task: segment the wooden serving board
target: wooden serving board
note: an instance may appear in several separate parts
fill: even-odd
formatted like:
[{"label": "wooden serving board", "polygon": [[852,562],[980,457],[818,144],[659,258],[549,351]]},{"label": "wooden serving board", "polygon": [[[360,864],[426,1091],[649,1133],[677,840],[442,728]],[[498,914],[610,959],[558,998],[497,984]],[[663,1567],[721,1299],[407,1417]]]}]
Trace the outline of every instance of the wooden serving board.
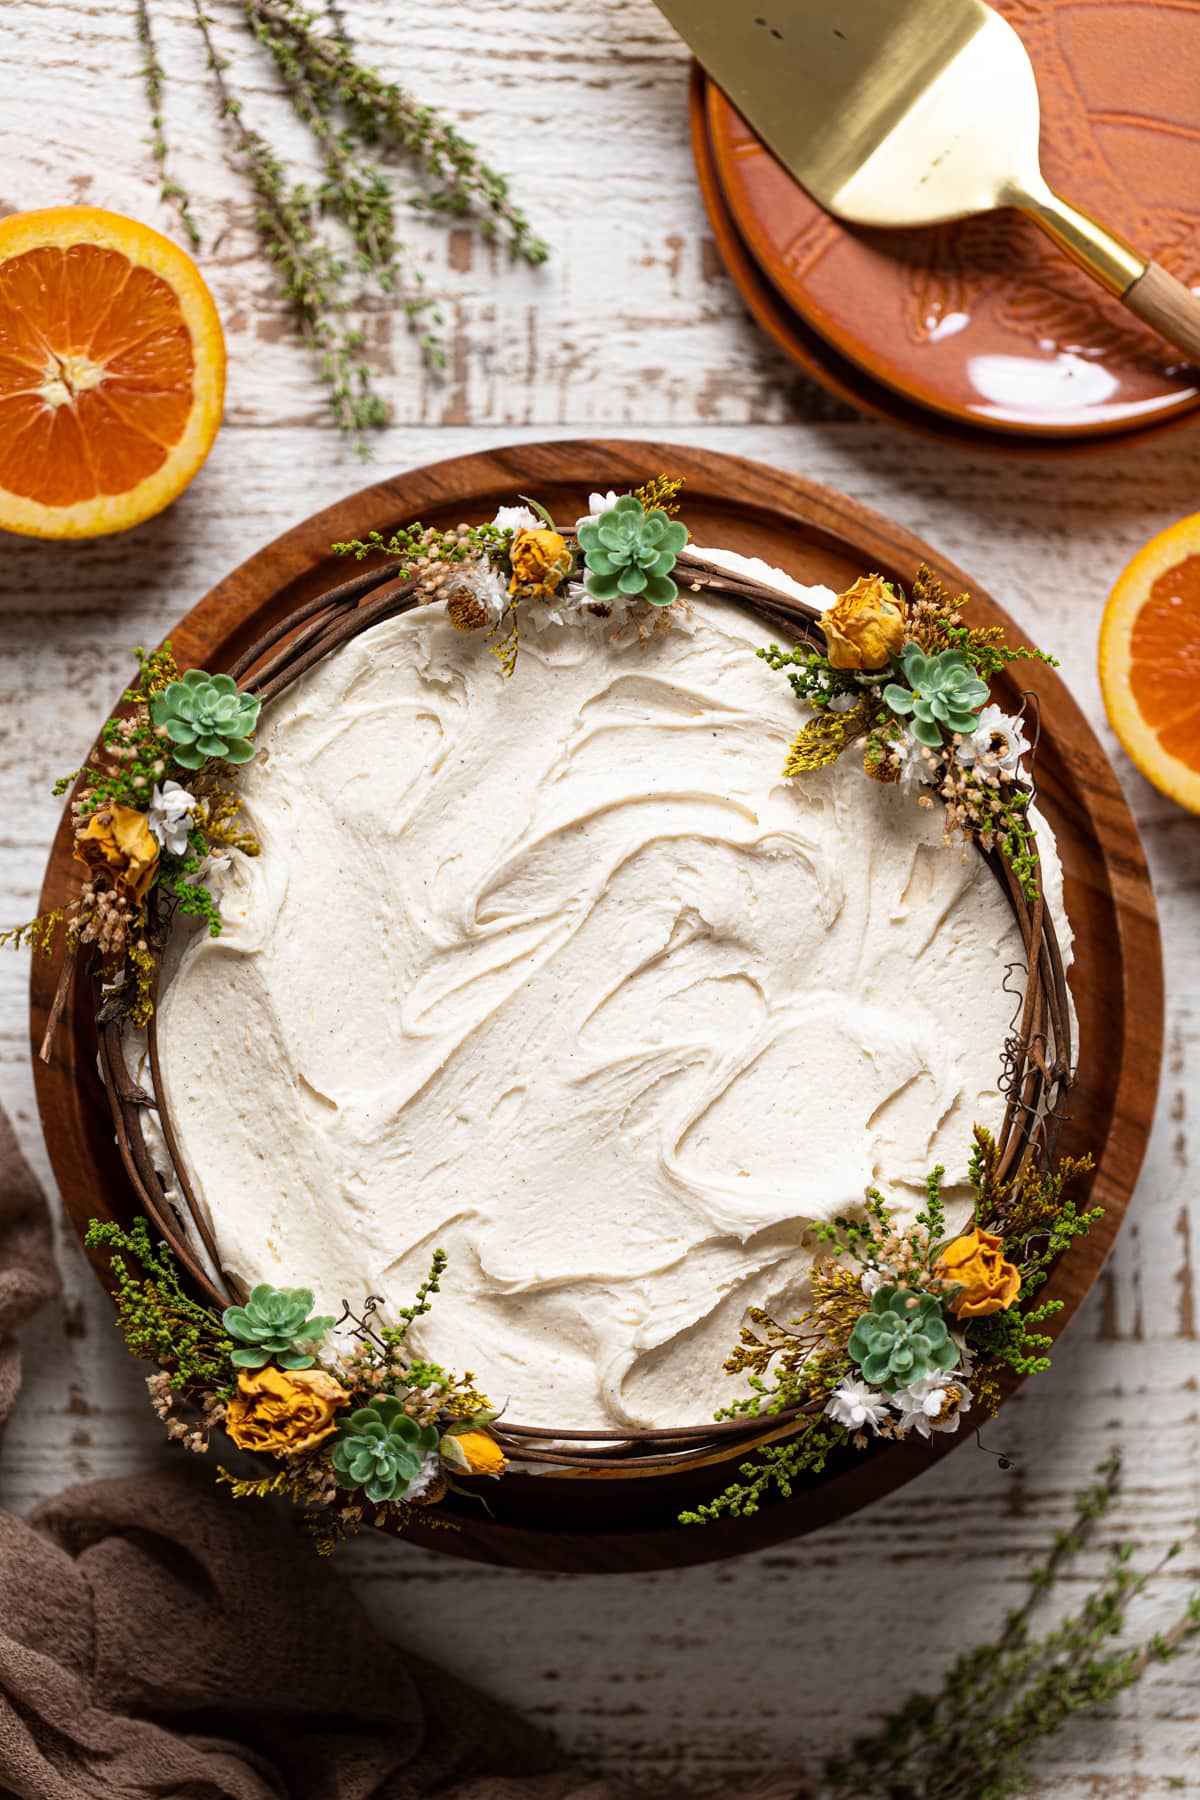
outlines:
[{"label": "wooden serving board", "polygon": [[[575,519],[592,489],[623,491],[662,471],[686,477],[685,516],[696,540],[763,557],[803,581],[843,589],[868,569],[907,583],[924,560],[953,588],[973,590],[975,622],[1003,624],[1015,643],[1020,629],[972,581],[915,536],[847,497],[749,460],[656,443],[575,440],[518,446],[445,461],[372,486],[307,519],[251,557],[197,604],[170,635],[181,665],[222,669],[285,612],[345,577],[347,565],[330,554],[331,543],[418,519],[437,525],[485,519],[516,494],[535,494],[558,518]],[[1039,801],[1056,832],[1066,877],[1066,906],[1077,939],[1072,988],[1078,1009],[1082,1054],[1062,1148],[1091,1151],[1097,1162],[1090,1201],[1106,1208],[1102,1223],[1053,1270],[1046,1294],[1064,1303],[1050,1329],[1061,1330],[1095,1280],[1119,1229],[1141,1164],[1154,1111],[1162,1044],[1162,974],[1156,912],[1139,838],[1110,763],[1075,702],[1053,671],[1035,663],[1017,665],[1021,687],[1037,693],[1043,719],[1037,766]],[[846,1457],[820,1481],[748,1519],[686,1529],[676,1523],[679,1510],[718,1491],[734,1472],[730,1463],[657,1479],[546,1478],[508,1474],[487,1493],[495,1517],[463,1512],[457,1531],[422,1529],[412,1535],[451,1554],[533,1569],[587,1571],[665,1567],[716,1559],[810,1532],[898,1487],[973,1434],[967,1431],[922,1443],[885,1444]],[[98,1075],[88,985],[77,984],[48,1067],[35,1060],[38,1100],[49,1153],[70,1217],[81,1234],[92,1217],[128,1219],[135,1210]],[[65,815],[47,865],[41,905],[56,904],[78,879]],[[38,959],[31,980],[31,1034],[36,1054],[53,996],[58,960]]]}]

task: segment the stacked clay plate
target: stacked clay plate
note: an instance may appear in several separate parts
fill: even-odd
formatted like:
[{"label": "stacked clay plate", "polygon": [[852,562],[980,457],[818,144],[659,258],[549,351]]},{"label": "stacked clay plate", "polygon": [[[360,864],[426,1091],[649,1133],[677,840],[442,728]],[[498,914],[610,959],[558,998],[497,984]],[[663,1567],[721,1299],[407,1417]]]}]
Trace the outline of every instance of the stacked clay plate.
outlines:
[{"label": "stacked clay plate", "polygon": [[[716,87],[698,70],[692,93],[693,148],[710,223],[730,274],[756,320],[804,370],[860,410],[982,449],[1056,451],[1135,440],[1193,415],[1200,404],[1200,374],[1056,252],[1032,223],[1010,212],[914,231],[886,232],[843,226],[810,200]],[[1051,184],[1157,259],[1187,285],[1200,288],[1200,54],[1189,14],[1183,9],[1090,0],[995,0],[1030,50],[1042,98],[1042,165]]]}]

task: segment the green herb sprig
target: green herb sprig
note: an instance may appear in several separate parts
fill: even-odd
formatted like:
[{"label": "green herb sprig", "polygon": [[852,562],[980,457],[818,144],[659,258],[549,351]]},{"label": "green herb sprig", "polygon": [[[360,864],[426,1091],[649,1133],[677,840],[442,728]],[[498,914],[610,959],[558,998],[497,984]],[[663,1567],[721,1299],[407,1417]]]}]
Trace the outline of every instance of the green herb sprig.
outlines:
[{"label": "green herb sprig", "polygon": [[233,1362],[234,1344],[215,1313],[190,1297],[183,1287],[176,1261],[165,1243],[154,1244],[146,1218],[137,1217],[128,1231],[114,1221],[91,1220],[84,1238],[85,1248],[107,1250],[118,1314],[118,1322],[130,1351],[141,1359],[157,1363],[169,1373],[171,1388],[177,1392],[191,1391],[223,1394],[231,1388],[235,1373]]},{"label": "green herb sprig", "polygon": [[513,537],[513,530],[486,523],[454,530],[440,530],[417,522],[398,528],[386,537],[376,529],[369,532],[366,538],[334,543],[331,547],[333,553],[360,561],[371,553],[400,559],[399,579],[409,579],[426,561],[453,564],[472,562],[482,557],[503,557]]},{"label": "green herb sprig", "polygon": [[144,53],[142,72],[150,112],[151,150],[160,172],[160,198],[173,206],[189,241],[195,250],[202,244],[201,234],[191,209],[190,195],[185,187],[168,173],[167,165],[170,154],[162,108],[165,85],[165,73],[159,60],[147,0],[135,0],[135,18],[138,37]]},{"label": "green herb sprig", "polygon": [[830,1759],[823,1774],[831,1792],[857,1800],[1008,1800],[1027,1791],[1032,1778],[1031,1752],[1076,1715],[1107,1706],[1151,1667],[1169,1661],[1200,1629],[1200,1595],[1191,1594],[1171,1626],[1129,1646],[1117,1647],[1112,1641],[1131,1628],[1131,1608],[1182,1550],[1176,1543],[1154,1567],[1138,1570],[1130,1543],[1114,1546],[1102,1575],[1080,1606],[1038,1636],[1033,1628],[1036,1613],[1109,1511],[1119,1486],[1120,1462],[1115,1455],[1099,1467],[1092,1485],[1078,1494],[1072,1527],[1056,1533],[1051,1550],[1029,1570],[1026,1600],[1009,1614],[996,1642],[972,1649],[957,1659],[937,1694],[914,1694],[874,1732],[859,1739],[846,1756]]},{"label": "green herb sprig", "polygon": [[342,1370],[349,1391],[357,1403],[364,1403],[380,1391],[406,1391],[421,1398],[414,1411],[427,1423],[438,1415],[453,1419],[476,1416],[485,1411],[494,1417],[486,1398],[476,1390],[472,1372],[457,1376],[436,1363],[411,1356],[406,1340],[413,1323],[430,1312],[448,1262],[446,1251],[438,1249],[433,1252],[430,1268],[409,1305],[395,1309],[396,1325],[378,1324],[369,1310],[361,1319],[352,1316],[349,1323],[358,1343]]},{"label": "green herb sprig", "polygon": [[739,1479],[713,1500],[680,1514],[680,1522],[686,1524],[704,1524],[724,1517],[750,1517],[758,1512],[763,1501],[775,1493],[785,1498],[790,1496],[798,1482],[818,1475],[823,1471],[830,1453],[847,1443],[849,1434],[845,1428],[823,1415],[810,1422],[797,1437],[766,1446],[757,1452],[756,1458],[739,1465]]},{"label": "green herb sprig", "polygon": [[[389,409],[377,390],[361,327],[347,323],[350,276],[367,279],[382,295],[396,296],[430,368],[445,368],[447,356],[440,334],[445,319],[398,227],[399,201],[380,162],[385,154],[397,154],[418,166],[426,185],[403,202],[417,212],[474,222],[483,237],[504,239],[513,257],[537,266],[550,252],[510,194],[507,181],[447,119],[359,59],[337,14],[333,34],[320,29],[315,15],[291,0],[240,0],[240,24],[269,60],[321,163],[321,179],[313,187],[292,180],[280,153],[247,118],[216,35],[217,21],[201,0],[192,0],[191,18],[200,37],[220,116],[225,121],[255,197],[254,222],[265,253],[278,272],[282,292],[313,351],[335,421],[363,456],[370,454],[364,434],[388,422]],[[143,53],[142,74],[151,123],[150,148],[161,173],[160,194],[175,208],[193,249],[202,238],[184,185],[167,171],[170,153],[163,111],[165,73],[157,52],[149,0],[136,0],[135,24]],[[321,219],[333,220],[346,231],[350,254],[344,255],[320,230]]]}]

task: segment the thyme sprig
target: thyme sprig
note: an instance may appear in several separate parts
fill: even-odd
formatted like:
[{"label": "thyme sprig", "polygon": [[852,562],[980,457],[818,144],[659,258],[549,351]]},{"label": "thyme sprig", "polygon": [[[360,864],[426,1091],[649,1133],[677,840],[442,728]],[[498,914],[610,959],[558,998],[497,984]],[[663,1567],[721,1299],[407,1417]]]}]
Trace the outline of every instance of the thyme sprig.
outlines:
[{"label": "thyme sprig", "polygon": [[[430,368],[445,368],[447,357],[440,333],[445,317],[397,228],[399,200],[380,163],[382,155],[396,153],[418,166],[427,185],[402,203],[422,213],[474,221],[483,237],[505,239],[513,257],[537,265],[550,254],[509,192],[507,181],[447,119],[357,57],[339,10],[330,35],[296,0],[237,0],[236,18],[270,60],[296,116],[309,136],[321,162],[322,178],[313,188],[291,179],[279,151],[246,117],[215,34],[217,21],[201,0],[192,0],[192,18],[201,39],[221,118],[226,122],[253,191],[255,228],[313,353],[338,427],[355,436],[359,454],[369,454],[362,434],[387,423],[388,411],[363,352],[365,333],[347,322],[350,276],[365,278],[383,295],[396,295]],[[144,53],[143,76],[151,123],[150,147],[162,174],[161,196],[174,205],[193,248],[201,236],[183,185],[167,172],[168,151],[163,113],[164,72],[155,44],[149,0],[136,0],[136,29]],[[324,217],[345,228],[350,254],[343,254],[319,229]]]},{"label": "thyme sprig", "polygon": [[203,239],[191,209],[190,195],[185,187],[169,173],[167,165],[170,154],[163,113],[165,73],[160,62],[146,0],[135,0],[135,18],[138,37],[144,52],[142,72],[150,115],[151,135],[149,140],[152,152],[160,172],[160,198],[173,206],[193,248],[199,248]]},{"label": "thyme sprig", "polygon": [[849,1435],[847,1429],[825,1416],[820,1416],[807,1423],[799,1435],[761,1448],[753,1459],[739,1465],[739,1479],[713,1500],[680,1514],[680,1523],[699,1524],[712,1522],[723,1516],[750,1517],[759,1512],[762,1502],[775,1493],[787,1499],[798,1482],[822,1473],[831,1452],[845,1444]]},{"label": "thyme sprig", "polygon": [[391,291],[396,275],[397,246],[388,186],[377,166],[357,160],[351,134],[335,128],[328,99],[316,88],[288,38],[263,19],[252,4],[246,4],[246,18],[256,38],[268,50],[280,74],[299,119],[308,127],[321,153],[327,178],[318,192],[318,201],[331,215],[340,218],[347,227],[363,273],[373,273],[384,293]]},{"label": "thyme sprig", "polygon": [[1073,1525],[1055,1534],[1051,1549],[1029,1570],[1026,1600],[1009,1614],[995,1642],[971,1649],[956,1660],[937,1695],[915,1694],[885,1720],[880,1729],[858,1740],[847,1756],[830,1760],[823,1773],[832,1792],[865,1800],[885,1794],[896,1800],[1007,1800],[1026,1791],[1031,1779],[1030,1752],[1077,1714],[1104,1707],[1154,1665],[1169,1661],[1200,1629],[1200,1595],[1191,1595],[1172,1625],[1131,1646],[1113,1647],[1113,1640],[1129,1630],[1133,1605],[1183,1548],[1176,1543],[1154,1567],[1138,1570],[1130,1543],[1114,1545],[1101,1578],[1077,1609],[1038,1636],[1033,1629],[1035,1614],[1109,1510],[1119,1487],[1120,1461],[1115,1455],[1098,1468],[1093,1483],[1077,1496]]},{"label": "thyme sprig", "polygon": [[[336,423],[346,433],[360,433],[387,423],[387,407],[373,389],[370,366],[360,356],[364,341],[362,330],[345,326],[346,300],[341,287],[347,271],[344,259],[316,232],[316,201],[303,185],[289,183],[281,160],[261,134],[246,123],[242,106],[227,81],[228,60],[219,54],[211,31],[213,21],[198,0],[192,0],[194,18],[206,46],[208,68],[216,85],[222,117],[228,120],[256,196],[255,221],[267,255],[281,274],[283,296],[295,307],[304,334],[314,350]],[[356,447],[365,455],[366,447],[360,439]]]},{"label": "thyme sprig", "polygon": [[331,38],[316,31],[314,16],[289,0],[246,0],[247,17],[261,28],[270,29],[290,43],[295,58],[317,90],[348,109],[360,142],[391,143],[420,160],[437,185],[433,191],[416,195],[408,202],[414,209],[456,217],[476,216],[484,236],[504,236],[513,255],[536,265],[548,259],[548,245],[534,233],[524,212],[512,201],[507,182],[451,124],[431,108],[416,101],[405,88],[357,60],[343,34]]}]

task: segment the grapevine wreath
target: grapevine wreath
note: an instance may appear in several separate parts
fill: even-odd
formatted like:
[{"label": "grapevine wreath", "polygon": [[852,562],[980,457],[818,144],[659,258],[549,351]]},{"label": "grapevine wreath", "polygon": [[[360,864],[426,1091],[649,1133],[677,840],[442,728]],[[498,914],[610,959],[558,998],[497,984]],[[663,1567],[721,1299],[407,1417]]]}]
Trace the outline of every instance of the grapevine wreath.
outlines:
[{"label": "grapevine wreath", "polygon": [[[1091,1162],[1056,1156],[1064,1100],[1072,1079],[1072,1018],[1062,955],[1044,890],[1033,807],[1035,735],[991,700],[991,681],[1011,662],[1042,653],[1008,646],[1000,629],[971,627],[966,604],[921,567],[908,589],[867,574],[822,611],[750,575],[728,573],[694,550],[678,511],[679,482],[663,477],[629,494],[593,495],[589,513],[569,528],[521,497],[486,524],[437,530],[417,524],[334,548],[370,565],[281,618],[225,671],[178,670],[169,645],[139,656],[139,673],[83,770],[58,785],[73,792],[74,851],[86,878],[74,897],[5,937],[48,954],[62,933],[67,954],[42,1053],[48,1057],[76,964],[85,959],[96,997],[101,1074],[140,1213],[131,1228],[94,1220],[85,1241],[107,1257],[121,1324],[132,1351],[157,1365],[148,1387],[171,1436],[200,1451],[220,1432],[260,1461],[259,1475],[220,1474],[238,1495],[285,1492],[305,1507],[323,1547],[363,1523],[402,1525],[456,1494],[480,1496],[509,1467],[653,1473],[742,1455],[734,1481],[684,1521],[750,1513],[847,1446],[953,1431],[997,1406],[1001,1372],[1044,1369],[1050,1338],[1040,1327],[1059,1304],[1038,1296],[1053,1261],[1100,1215],[1078,1210],[1066,1185]],[[758,653],[791,684],[804,715],[783,772],[800,780],[853,751],[865,777],[907,787],[915,805],[943,808],[946,842],[972,842],[1006,896],[1025,948],[1025,983],[1001,1057],[1004,1115],[996,1133],[976,1125],[969,1166],[976,1205],[969,1230],[948,1233],[937,1167],[914,1223],[902,1227],[874,1187],[851,1214],[811,1226],[810,1304],[800,1318],[777,1320],[752,1308],[725,1365],[742,1394],[716,1417],[681,1428],[611,1431],[523,1426],[463,1377],[416,1356],[407,1333],[452,1275],[441,1252],[409,1305],[372,1295],[345,1300],[340,1317],[315,1315],[310,1287],[229,1290],[163,1101],[154,1000],[169,934],[185,918],[220,933],[220,873],[230,857],[258,853],[240,817],[238,769],[252,758],[259,714],[321,660],[376,624],[417,607],[438,605],[516,680],[525,609],[591,613],[625,643],[672,628],[701,593],[738,601],[780,638]]]}]

